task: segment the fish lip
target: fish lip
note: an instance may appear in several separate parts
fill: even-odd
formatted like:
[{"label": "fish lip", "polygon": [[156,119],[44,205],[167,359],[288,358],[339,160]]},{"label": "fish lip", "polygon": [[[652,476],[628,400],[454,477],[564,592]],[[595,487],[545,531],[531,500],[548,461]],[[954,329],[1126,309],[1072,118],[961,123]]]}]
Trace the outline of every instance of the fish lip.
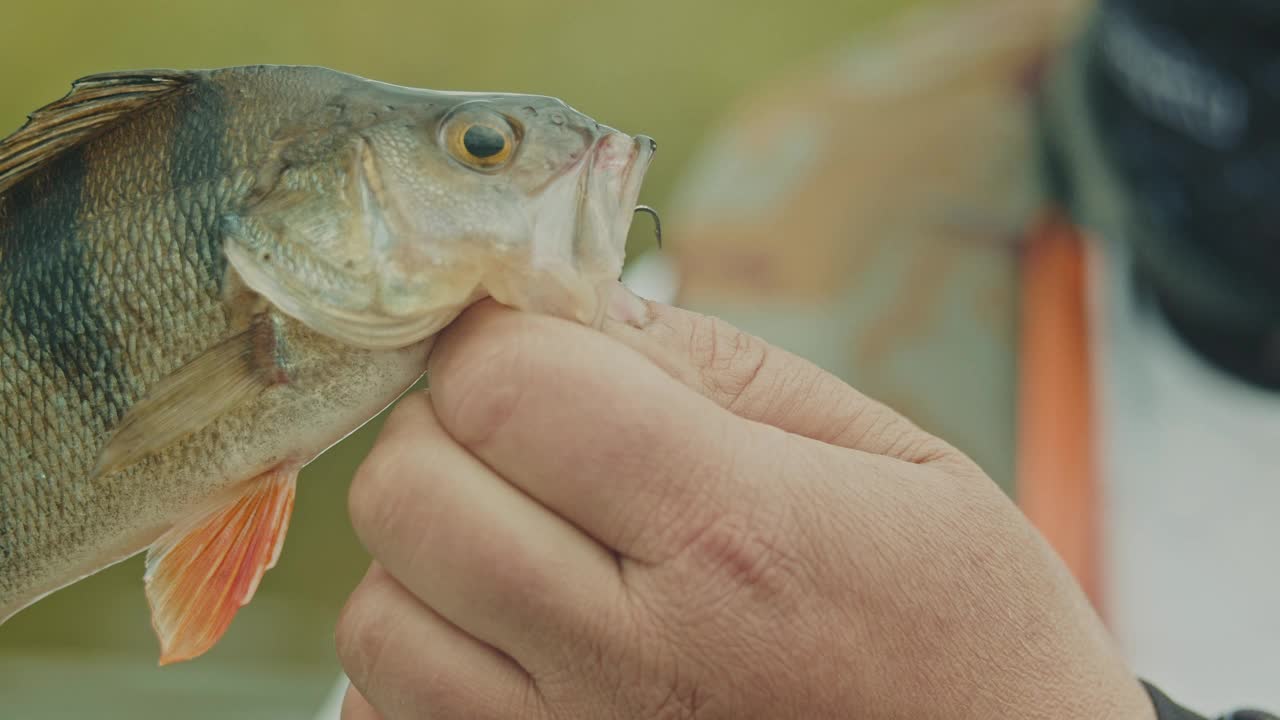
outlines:
[{"label": "fish lip", "polygon": [[633,145],[633,153],[622,175],[616,213],[610,241],[625,248],[626,238],[635,215],[635,210],[644,181],[656,151],[656,143],[651,137],[644,135],[637,135],[632,137]]},{"label": "fish lip", "polygon": [[622,183],[621,209],[625,209],[637,203],[644,179],[657,151],[657,143],[650,137],[642,134],[634,136],[633,140],[636,148],[632,158],[625,171]]},{"label": "fish lip", "polygon": [[596,167],[595,161],[603,145],[613,137],[626,134],[610,129],[599,137],[584,156],[585,167],[579,178],[578,189],[579,193],[573,240],[575,247],[585,240],[592,239],[586,237],[589,209],[592,203],[617,202],[617,207],[611,208],[610,226],[603,230],[610,234],[604,240],[610,245],[624,245],[646,174],[656,152],[656,143],[651,137],[644,135],[631,136],[633,149],[631,155],[619,178],[617,195],[611,198],[593,197],[593,193],[603,189],[595,184]]},{"label": "fish lip", "polygon": [[574,202],[573,221],[568,239],[570,250],[567,257],[561,255],[548,260],[539,269],[558,290],[553,293],[558,299],[542,309],[552,314],[599,328],[603,322],[609,294],[624,265],[626,240],[644,177],[656,149],[656,143],[646,136],[633,136],[601,126],[602,131],[582,158],[583,164],[574,184]]}]

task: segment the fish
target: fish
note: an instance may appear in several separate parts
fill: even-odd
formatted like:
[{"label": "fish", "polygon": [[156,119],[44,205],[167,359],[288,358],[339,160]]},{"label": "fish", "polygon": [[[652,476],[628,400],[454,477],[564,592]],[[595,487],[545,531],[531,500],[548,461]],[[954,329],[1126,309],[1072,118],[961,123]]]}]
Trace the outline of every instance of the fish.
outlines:
[{"label": "fish", "polygon": [[558,99],[542,95],[432,90],[395,85],[316,66],[258,65],[196,70],[128,70],[84,76],[0,143],[0,622],[63,587],[145,551],[144,587],[162,665],[194,659],[216,645],[280,555],[292,511],[299,470],[388,407],[422,378],[434,337],[470,305],[487,297],[511,307],[600,327],[610,288],[622,272],[627,232],[656,142],[602,125]]}]

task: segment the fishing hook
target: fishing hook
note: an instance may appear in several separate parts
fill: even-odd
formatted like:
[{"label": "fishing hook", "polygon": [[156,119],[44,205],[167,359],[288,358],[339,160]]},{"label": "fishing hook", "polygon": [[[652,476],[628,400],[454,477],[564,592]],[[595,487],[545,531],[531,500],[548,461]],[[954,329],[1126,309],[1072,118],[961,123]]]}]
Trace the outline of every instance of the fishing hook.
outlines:
[{"label": "fishing hook", "polygon": [[638,213],[644,213],[650,215],[653,219],[655,226],[655,235],[658,248],[661,249],[663,244],[662,239],[662,230],[661,221],[658,212],[652,207],[645,205],[638,205],[633,212]]}]

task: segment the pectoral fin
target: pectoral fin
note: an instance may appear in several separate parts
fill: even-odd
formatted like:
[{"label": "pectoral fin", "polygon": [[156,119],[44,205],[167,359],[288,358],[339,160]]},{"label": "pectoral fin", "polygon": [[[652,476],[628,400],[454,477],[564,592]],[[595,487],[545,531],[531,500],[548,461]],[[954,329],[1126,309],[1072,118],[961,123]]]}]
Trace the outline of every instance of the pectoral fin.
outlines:
[{"label": "pectoral fin", "polygon": [[102,476],[127,466],[210,424],[229,410],[251,399],[270,386],[285,381],[276,344],[273,322],[268,316],[259,316],[250,328],[214,346],[162,380],[129,410],[104,448],[92,473],[92,477]]},{"label": "pectoral fin", "polygon": [[154,629],[161,643],[161,665],[193,659],[210,649],[225,632],[239,608],[249,603],[265,571],[275,565],[282,548],[292,510],[298,468],[270,470],[245,484],[243,492],[225,504],[175,527],[159,539],[148,551],[145,585]]}]

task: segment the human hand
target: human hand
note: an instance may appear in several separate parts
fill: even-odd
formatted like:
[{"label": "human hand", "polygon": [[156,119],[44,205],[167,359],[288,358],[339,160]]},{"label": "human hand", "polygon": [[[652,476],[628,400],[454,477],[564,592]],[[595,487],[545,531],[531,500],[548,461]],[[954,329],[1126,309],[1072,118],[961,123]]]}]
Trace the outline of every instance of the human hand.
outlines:
[{"label": "human hand", "polygon": [[376,561],[345,607],[337,632],[339,656],[353,684],[342,711],[347,720],[416,718],[617,719],[700,718],[1153,718],[1151,704],[1066,569],[1003,493],[964,455],[816,367],[714,319],[620,296],[619,317],[602,332],[484,302],[465,313],[439,340],[430,362],[431,393],[404,397],[351,485],[350,508],[355,530]]}]

